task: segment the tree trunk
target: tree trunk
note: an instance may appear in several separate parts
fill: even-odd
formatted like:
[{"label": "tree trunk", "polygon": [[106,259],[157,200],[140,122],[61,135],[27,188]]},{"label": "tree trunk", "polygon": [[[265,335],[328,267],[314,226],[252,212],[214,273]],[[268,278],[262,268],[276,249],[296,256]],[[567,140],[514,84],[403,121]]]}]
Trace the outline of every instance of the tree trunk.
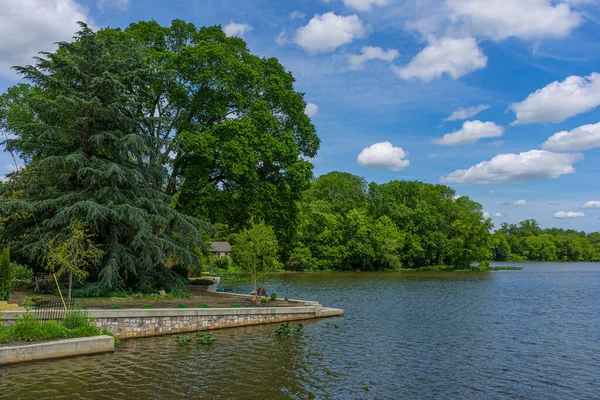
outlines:
[{"label": "tree trunk", "polygon": [[69,278],[68,295],[68,299],[70,302],[71,298],[72,287],[73,277],[73,272],[71,271],[69,271]]}]

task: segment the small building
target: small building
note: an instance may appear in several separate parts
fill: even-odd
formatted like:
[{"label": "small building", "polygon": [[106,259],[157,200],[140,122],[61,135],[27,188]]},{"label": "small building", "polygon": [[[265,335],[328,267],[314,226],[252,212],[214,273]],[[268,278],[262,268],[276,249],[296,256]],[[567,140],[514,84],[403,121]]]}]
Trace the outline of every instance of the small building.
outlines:
[{"label": "small building", "polygon": [[229,243],[227,242],[212,242],[210,252],[214,255],[219,258],[224,257],[229,257],[231,252],[231,247]]}]

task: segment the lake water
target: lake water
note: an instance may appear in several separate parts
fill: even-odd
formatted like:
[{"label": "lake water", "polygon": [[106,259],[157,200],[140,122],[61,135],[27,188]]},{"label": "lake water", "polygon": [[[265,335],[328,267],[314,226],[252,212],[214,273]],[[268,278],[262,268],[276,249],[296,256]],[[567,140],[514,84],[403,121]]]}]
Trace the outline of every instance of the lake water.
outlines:
[{"label": "lake water", "polygon": [[24,364],[0,369],[0,398],[21,399],[101,399],[397,399],[401,398],[476,399],[600,399],[600,263],[526,263],[523,270],[479,273],[351,273],[281,274],[271,279],[266,286],[282,296],[318,301],[325,305],[345,309],[346,317],[305,322],[303,332],[295,337],[276,337],[273,325],[213,331],[217,343],[210,346],[178,345],[172,336],[124,341],[113,354]]}]

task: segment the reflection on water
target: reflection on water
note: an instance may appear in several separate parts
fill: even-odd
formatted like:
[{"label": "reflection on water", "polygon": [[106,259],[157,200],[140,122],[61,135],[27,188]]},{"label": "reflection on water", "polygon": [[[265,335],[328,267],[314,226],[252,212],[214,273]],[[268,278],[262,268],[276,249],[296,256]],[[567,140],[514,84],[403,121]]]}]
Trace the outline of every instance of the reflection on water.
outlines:
[{"label": "reflection on water", "polygon": [[346,317],[308,322],[300,335],[291,338],[275,336],[273,325],[214,331],[217,342],[213,346],[180,345],[171,337],[124,341],[114,354],[24,364],[0,369],[0,397],[14,399],[106,398],[157,399],[289,399],[476,398],[514,398],[531,399],[598,398],[600,391],[600,264],[524,264],[525,270],[484,273],[379,273],[283,274],[272,278],[267,287],[283,296],[319,301],[326,305],[345,308]]}]

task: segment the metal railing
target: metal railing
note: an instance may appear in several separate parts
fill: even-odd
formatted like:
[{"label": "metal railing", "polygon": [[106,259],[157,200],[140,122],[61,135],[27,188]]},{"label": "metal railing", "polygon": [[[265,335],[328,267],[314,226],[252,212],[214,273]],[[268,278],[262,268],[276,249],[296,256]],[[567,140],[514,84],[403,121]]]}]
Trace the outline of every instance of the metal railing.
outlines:
[{"label": "metal railing", "polygon": [[35,314],[36,318],[41,321],[54,320],[59,321],[65,318],[68,313],[73,309],[74,301],[72,300],[68,300],[54,299],[35,304],[32,308],[32,310]]}]

